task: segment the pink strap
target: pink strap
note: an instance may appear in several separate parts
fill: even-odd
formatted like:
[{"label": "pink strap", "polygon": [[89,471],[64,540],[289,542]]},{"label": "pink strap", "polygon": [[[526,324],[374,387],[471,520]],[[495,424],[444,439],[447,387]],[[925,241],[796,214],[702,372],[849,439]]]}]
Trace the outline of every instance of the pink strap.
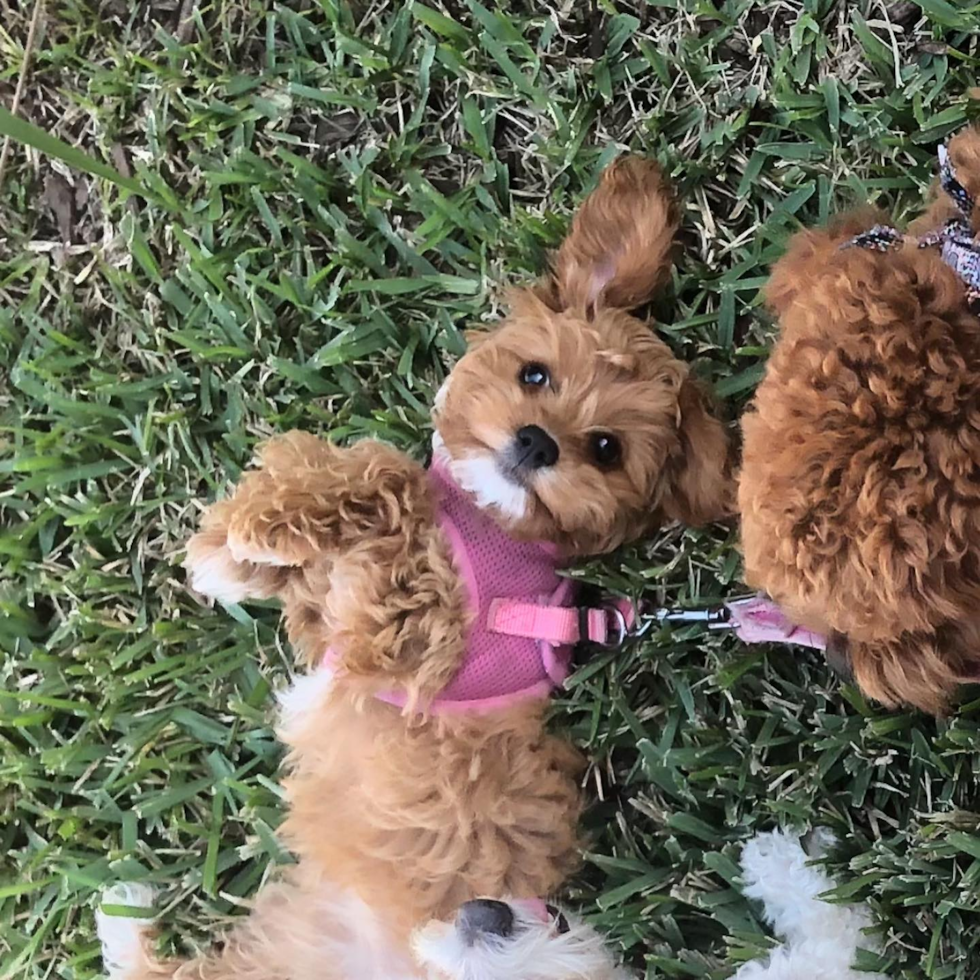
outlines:
[{"label": "pink strap", "polygon": [[826,648],[826,641],[824,637],[790,622],[778,607],[766,596],[761,595],[726,603],[726,607],[730,612],[732,623],[738,636],[746,643],[779,642],[806,646],[821,650]]},{"label": "pink strap", "polygon": [[547,605],[512,599],[494,599],[489,606],[487,627],[490,632],[532,639],[558,646],[573,645],[587,638],[591,642],[605,645],[621,642],[633,624],[635,615],[632,604],[622,600],[609,608],[587,608]]}]

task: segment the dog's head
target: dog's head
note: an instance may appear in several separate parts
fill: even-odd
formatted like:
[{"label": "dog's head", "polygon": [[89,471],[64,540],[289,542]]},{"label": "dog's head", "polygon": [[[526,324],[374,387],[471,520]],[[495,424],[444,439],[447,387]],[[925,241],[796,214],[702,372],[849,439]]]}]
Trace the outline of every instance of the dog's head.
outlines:
[{"label": "dog's head", "polygon": [[609,168],[576,217],[547,280],[513,294],[510,317],[497,330],[477,336],[440,393],[435,408],[436,446],[456,479],[516,535],[554,541],[574,553],[602,553],[667,519],[700,524],[728,514],[730,505],[726,437],[684,364],[629,311],[646,301],[669,271],[669,254],[678,218],[658,167],[640,158],[626,158]]},{"label": "dog's head", "polygon": [[617,968],[611,955],[595,930],[580,921],[538,901],[501,901],[482,899],[464,903],[452,923],[432,922],[417,933],[412,941],[415,953],[431,980],[626,980],[626,974]]}]

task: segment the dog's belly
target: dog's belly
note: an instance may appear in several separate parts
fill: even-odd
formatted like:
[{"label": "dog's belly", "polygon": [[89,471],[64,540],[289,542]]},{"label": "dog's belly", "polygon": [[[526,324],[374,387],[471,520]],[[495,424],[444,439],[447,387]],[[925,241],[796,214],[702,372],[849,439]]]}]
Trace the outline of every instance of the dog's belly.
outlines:
[{"label": "dog's belly", "polygon": [[370,698],[357,700],[350,696],[346,684],[331,688],[321,675],[310,675],[289,700],[292,721],[284,735],[290,746],[290,773],[284,782],[289,809],[282,834],[299,856],[392,917],[403,938],[419,923],[448,916],[462,902],[485,895],[552,893],[577,862],[578,775],[582,759],[574,748],[543,732],[542,704],[478,718],[440,718],[408,722],[397,708]]}]

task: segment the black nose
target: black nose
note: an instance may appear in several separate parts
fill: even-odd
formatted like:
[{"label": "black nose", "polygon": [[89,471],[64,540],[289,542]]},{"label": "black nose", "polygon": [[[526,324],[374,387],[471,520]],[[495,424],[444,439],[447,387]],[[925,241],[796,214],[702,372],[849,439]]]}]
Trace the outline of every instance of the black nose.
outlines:
[{"label": "black nose", "polygon": [[455,927],[460,937],[467,945],[471,945],[481,937],[493,936],[502,938],[510,936],[514,927],[514,915],[509,905],[500,901],[485,899],[479,899],[466,902],[459,908],[456,918]]},{"label": "black nose", "polygon": [[536,425],[528,425],[519,429],[516,434],[513,449],[515,463],[517,467],[527,469],[538,469],[554,465],[559,459],[559,447],[553,438],[543,429]]}]

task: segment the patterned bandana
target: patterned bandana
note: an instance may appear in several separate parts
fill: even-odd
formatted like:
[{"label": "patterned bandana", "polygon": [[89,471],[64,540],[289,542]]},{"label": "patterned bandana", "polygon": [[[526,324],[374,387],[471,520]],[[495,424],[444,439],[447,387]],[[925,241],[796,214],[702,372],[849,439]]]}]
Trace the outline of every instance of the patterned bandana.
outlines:
[{"label": "patterned bandana", "polygon": [[[967,301],[972,306],[980,303],[980,243],[974,237],[970,221],[976,203],[973,197],[958,180],[948,156],[947,148],[939,147],[940,185],[953,202],[960,214],[946,222],[943,227],[914,240],[919,248],[939,247],[943,259],[967,286]],[[857,247],[883,252],[899,246],[909,237],[892,226],[877,225],[841,245],[842,249]]]}]

